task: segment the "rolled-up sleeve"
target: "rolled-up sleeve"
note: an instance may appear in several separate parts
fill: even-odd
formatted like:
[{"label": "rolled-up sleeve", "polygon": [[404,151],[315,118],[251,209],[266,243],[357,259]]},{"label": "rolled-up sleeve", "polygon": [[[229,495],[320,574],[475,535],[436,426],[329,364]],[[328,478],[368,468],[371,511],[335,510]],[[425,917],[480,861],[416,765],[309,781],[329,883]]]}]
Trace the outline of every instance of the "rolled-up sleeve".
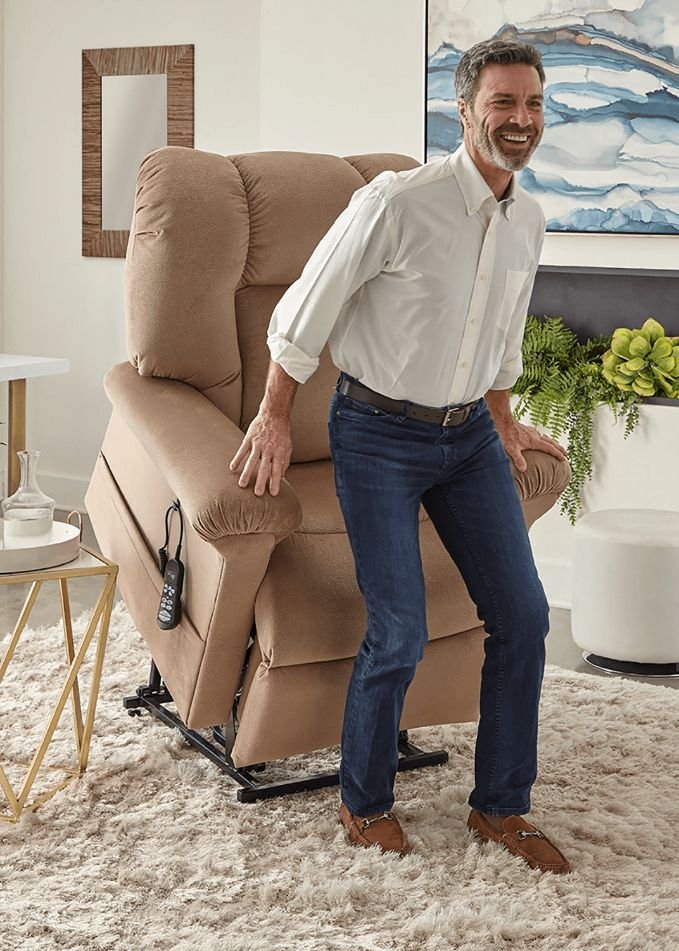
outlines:
[{"label": "rolled-up sleeve", "polygon": [[318,367],[320,354],[330,335],[344,304],[360,286],[388,267],[393,256],[395,241],[393,220],[387,203],[375,182],[355,191],[348,206],[338,217],[312,253],[299,278],[287,290],[274,310],[268,327],[267,342],[272,360],[282,366],[286,373],[300,383],[304,383]]},{"label": "rolled-up sleeve", "polygon": [[522,347],[528,308],[538,267],[544,236],[544,228],[539,235],[537,241],[534,266],[529,273],[518,297],[516,306],[508,327],[503,358],[495,379],[490,389],[494,390],[511,389],[523,372]]}]

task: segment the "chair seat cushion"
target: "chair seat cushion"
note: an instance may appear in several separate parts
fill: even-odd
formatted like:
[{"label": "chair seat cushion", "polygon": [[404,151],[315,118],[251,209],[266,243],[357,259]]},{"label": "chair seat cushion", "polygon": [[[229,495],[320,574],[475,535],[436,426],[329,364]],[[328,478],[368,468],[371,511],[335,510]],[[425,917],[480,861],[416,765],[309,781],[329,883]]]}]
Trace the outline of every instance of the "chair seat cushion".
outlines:
[{"label": "chair seat cushion", "polygon": [[[355,656],[365,635],[367,620],[365,605],[356,580],[354,560],[336,494],[331,460],[291,465],[286,474],[302,505],[303,519],[301,527],[278,544],[272,553],[267,573],[259,588],[255,605],[257,637],[264,665],[271,668],[336,660]],[[479,618],[459,571],[442,544],[431,521],[421,508],[420,543],[426,586],[428,635],[430,640],[478,628]]]},{"label": "chair seat cushion", "polygon": [[[323,534],[346,533],[346,529],[335,487],[333,465],[331,459],[312,462],[292,464],[288,469],[285,476],[299,498],[302,508],[302,522],[298,532],[313,534]],[[429,520],[423,507],[420,507],[420,521]]]}]

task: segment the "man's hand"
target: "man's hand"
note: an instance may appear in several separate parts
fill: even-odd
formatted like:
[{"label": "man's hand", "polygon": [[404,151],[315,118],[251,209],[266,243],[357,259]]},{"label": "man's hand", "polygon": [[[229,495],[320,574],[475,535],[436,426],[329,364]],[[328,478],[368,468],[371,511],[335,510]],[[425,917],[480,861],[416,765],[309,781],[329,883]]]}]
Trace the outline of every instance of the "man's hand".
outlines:
[{"label": "man's hand", "polygon": [[290,420],[287,414],[274,414],[260,407],[258,415],[253,419],[237,452],[230,463],[230,471],[239,471],[244,459],[245,463],[238,482],[241,487],[247,487],[250,483],[252,476],[256,473],[254,493],[259,496],[263,495],[268,481],[270,494],[275,497],[278,493],[281,481],[290,463],[292,447]]},{"label": "man's hand", "polygon": [[254,493],[259,496],[264,495],[268,480],[270,495],[277,496],[281,481],[290,463],[292,448],[290,416],[298,383],[286,373],[280,365],[270,359],[266,384],[266,390],[257,415],[252,421],[238,450],[230,463],[230,470],[234,472],[239,470],[245,459],[245,464],[239,479],[239,486],[245,487],[249,486],[253,473],[257,472]]},{"label": "man's hand", "polygon": [[562,461],[567,459],[567,452],[557,441],[546,435],[541,433],[533,427],[522,424],[513,416],[510,406],[508,389],[502,390],[490,390],[486,392],[485,399],[497,430],[507,454],[521,472],[526,470],[527,464],[522,454],[525,449],[535,449],[549,453]]},{"label": "man's hand", "polygon": [[494,421],[507,455],[512,459],[519,471],[525,471],[528,466],[522,454],[525,449],[535,449],[549,453],[562,461],[567,459],[567,452],[558,442],[547,435],[541,433],[533,427],[525,425],[513,418],[510,420]]}]

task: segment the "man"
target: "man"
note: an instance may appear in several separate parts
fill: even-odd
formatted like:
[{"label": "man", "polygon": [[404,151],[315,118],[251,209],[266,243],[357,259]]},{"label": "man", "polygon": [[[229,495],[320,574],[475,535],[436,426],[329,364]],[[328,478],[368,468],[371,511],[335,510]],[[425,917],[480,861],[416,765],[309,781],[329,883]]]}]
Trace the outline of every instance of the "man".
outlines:
[{"label": "man", "polygon": [[384,172],[358,191],[313,252],[299,280],[289,288],[272,314],[268,336],[271,358],[265,396],[231,464],[243,488],[255,477],[255,493],[276,495],[292,455],[289,416],[296,388],[315,371],[325,341],[341,374],[330,404],[329,431],[337,491],[370,621],[349,684],[341,742],[340,817],[353,844],[406,854],[411,848],[392,808],[398,759],[398,731],[405,694],[427,642],[424,584],[420,555],[418,512],[422,503],[462,576],[487,630],[469,827],[480,839],[497,841],[535,868],[569,872],[568,861],[546,836],[521,817],[530,811],[530,791],[537,774],[537,723],[550,611],[536,570],[509,459],[523,472],[523,450],[536,448],[564,460],[567,455],[556,441],[513,419],[508,392],[522,371],[521,348],[527,309],[544,236],[544,217],[538,205],[517,184],[513,173],[525,166],[542,137],[544,73],[538,50],[522,44],[488,41],[471,48],[461,59],[455,78],[465,142],[452,157],[405,172]]}]

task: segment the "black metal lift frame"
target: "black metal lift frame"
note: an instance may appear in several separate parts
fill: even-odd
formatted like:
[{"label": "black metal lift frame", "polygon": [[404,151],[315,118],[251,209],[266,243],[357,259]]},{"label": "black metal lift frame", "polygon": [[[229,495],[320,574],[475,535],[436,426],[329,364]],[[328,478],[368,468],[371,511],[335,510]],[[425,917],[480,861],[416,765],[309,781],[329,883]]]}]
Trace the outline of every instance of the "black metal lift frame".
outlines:
[{"label": "black metal lift frame", "polygon": [[[130,716],[140,716],[145,709],[169,726],[177,729],[191,745],[240,785],[235,795],[239,802],[252,802],[304,791],[339,785],[339,771],[305,775],[301,778],[276,782],[257,779],[253,774],[263,772],[268,764],[264,762],[240,768],[235,766],[231,756],[237,733],[237,717],[236,713],[240,692],[236,695],[229,720],[225,725],[212,727],[212,742],[197,731],[191,729],[173,712],[167,709],[165,705],[174,701],[162,679],[159,670],[152,660],[148,684],[137,687],[136,695],[123,698],[123,706]],[[398,746],[399,751],[398,772],[429,766],[444,765],[449,761],[448,751],[442,750],[425,752],[409,742],[408,731],[399,731]]]}]

